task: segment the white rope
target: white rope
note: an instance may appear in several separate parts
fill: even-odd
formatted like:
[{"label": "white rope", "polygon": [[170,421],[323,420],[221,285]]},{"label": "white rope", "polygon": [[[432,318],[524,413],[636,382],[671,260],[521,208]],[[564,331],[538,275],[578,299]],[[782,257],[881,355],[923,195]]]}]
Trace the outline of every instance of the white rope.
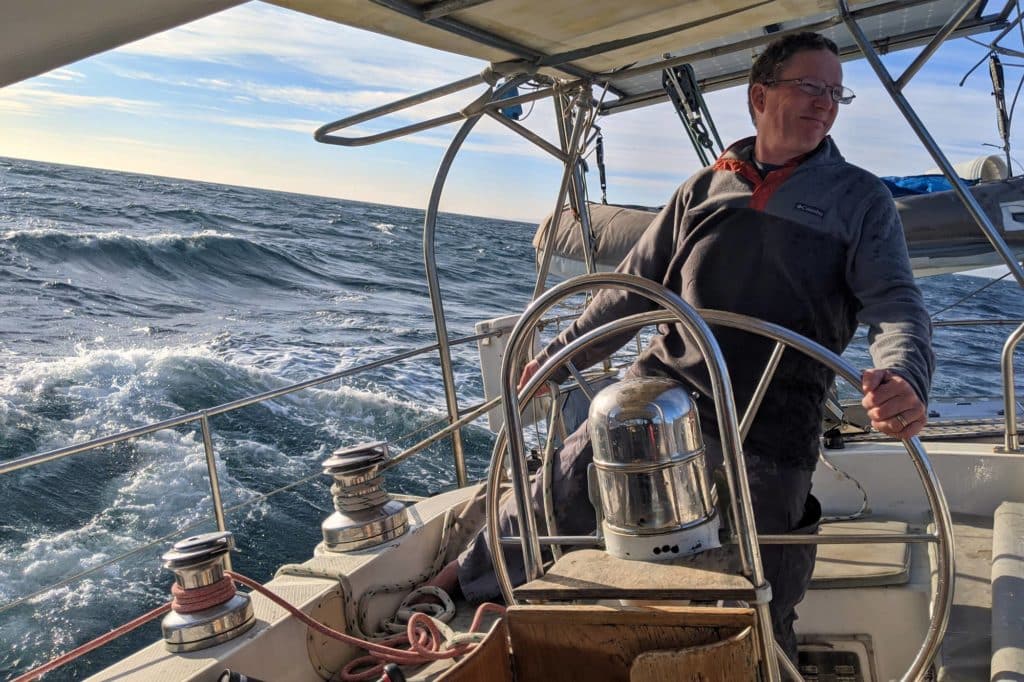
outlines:
[{"label": "white rope", "polygon": [[[394,615],[384,622],[384,629],[391,633],[402,633],[406,631],[408,622],[414,613],[425,613],[436,622],[447,640],[454,636],[453,632],[443,624],[450,622],[454,618],[456,611],[454,602],[445,590],[434,586],[421,586],[411,591],[402,602]],[[438,599],[441,603],[421,602],[416,601],[424,596],[429,596]]]},{"label": "white rope", "polygon": [[[435,575],[439,571],[447,551],[454,520],[452,510],[448,509],[442,521],[442,534],[437,553],[429,569],[413,578],[402,583],[373,585],[364,591],[357,602],[351,597],[354,593],[349,577],[345,573],[319,570],[300,564],[286,564],[278,569],[274,577],[291,576],[323,578],[338,581],[341,588],[344,605],[344,614],[349,632],[367,641],[378,641],[392,637],[395,634],[387,629],[387,623],[395,619],[395,615],[386,620],[383,628],[373,633],[367,633],[364,628],[367,620],[370,600],[378,594],[388,594],[406,591],[421,585]],[[423,587],[419,590],[428,590],[437,589],[450,604],[451,598],[439,588]],[[410,597],[406,597],[402,604],[405,606]],[[413,589],[410,595],[415,594],[418,590]],[[454,615],[454,604],[451,609]]]},{"label": "white rope", "polygon": [[827,456],[824,449],[819,446],[819,458],[825,466],[842,477],[854,484],[861,493],[862,497],[862,502],[860,508],[852,514],[846,515],[823,516],[821,521],[845,521],[858,519],[865,515],[868,511],[869,503],[868,498],[868,494],[859,481],[833,463]]}]

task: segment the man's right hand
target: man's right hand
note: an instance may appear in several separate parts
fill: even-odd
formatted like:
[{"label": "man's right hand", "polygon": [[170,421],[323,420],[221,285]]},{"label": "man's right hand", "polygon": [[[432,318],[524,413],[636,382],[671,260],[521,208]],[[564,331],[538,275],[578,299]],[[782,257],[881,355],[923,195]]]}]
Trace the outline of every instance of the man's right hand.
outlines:
[{"label": "man's right hand", "polygon": [[926,424],[928,416],[926,405],[919,399],[911,384],[898,374],[887,369],[874,368],[863,371],[862,376],[863,405],[875,429],[899,439],[907,439],[919,434]]}]

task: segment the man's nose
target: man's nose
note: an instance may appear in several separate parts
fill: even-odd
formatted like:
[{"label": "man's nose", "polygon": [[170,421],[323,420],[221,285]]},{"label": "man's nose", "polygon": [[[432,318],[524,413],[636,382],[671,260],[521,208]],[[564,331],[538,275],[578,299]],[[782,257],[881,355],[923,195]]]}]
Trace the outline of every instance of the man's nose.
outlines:
[{"label": "man's nose", "polygon": [[830,91],[826,90],[813,98],[814,106],[823,110],[827,110],[834,106],[835,104]]}]

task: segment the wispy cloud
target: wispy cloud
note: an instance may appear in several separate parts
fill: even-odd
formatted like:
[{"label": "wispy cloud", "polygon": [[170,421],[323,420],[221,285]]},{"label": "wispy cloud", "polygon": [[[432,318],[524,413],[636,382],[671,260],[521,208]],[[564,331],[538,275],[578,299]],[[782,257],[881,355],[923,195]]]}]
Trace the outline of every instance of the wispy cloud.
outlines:
[{"label": "wispy cloud", "polygon": [[0,92],[0,112],[22,116],[32,113],[32,106],[27,102],[16,99],[6,97]]},{"label": "wispy cloud", "polygon": [[204,118],[205,122],[242,128],[268,130],[275,130],[292,133],[299,133],[308,137],[320,124],[316,122],[307,120],[299,120],[246,118],[234,116],[222,116],[218,117],[210,116]]},{"label": "wispy cloud", "polygon": [[41,75],[41,78],[45,79],[63,81],[68,81],[81,80],[86,77],[83,73],[67,68],[61,68]]},{"label": "wispy cloud", "polygon": [[[280,85],[252,79],[245,80],[221,77],[178,77],[143,70],[112,67],[110,73],[127,80],[153,83],[162,87],[187,89],[217,96],[229,95],[237,101],[290,106],[322,111],[326,117],[346,115],[382,106],[417,93],[417,90],[364,89],[316,87],[309,85]],[[445,98],[434,100],[391,114],[394,118],[408,121],[429,119],[457,111],[485,90],[483,84]]]},{"label": "wispy cloud", "polygon": [[[248,129],[277,131],[300,134],[308,138],[324,122],[310,119],[285,119],[274,117],[249,117],[214,111],[205,112],[197,111],[184,112],[178,111],[166,111],[159,114],[165,118],[185,119],[206,125],[221,125]],[[480,125],[483,129],[462,145],[461,150],[493,156],[504,156],[546,159],[552,158],[543,151],[501,127],[484,120]],[[403,143],[439,149],[447,149],[452,141],[451,126],[419,133],[402,138]],[[382,125],[363,125],[346,129],[338,134],[355,138],[378,134],[386,130]]]},{"label": "wispy cloud", "polygon": [[251,4],[208,17],[183,27],[138,41],[121,49],[121,53],[152,57],[220,62],[243,66],[258,58],[275,60],[313,75],[346,83],[380,86],[385,84],[396,89],[420,90],[426,85],[444,83],[480,70],[486,65],[478,61],[436,51],[266,5]]},{"label": "wispy cloud", "polygon": [[0,91],[0,106],[9,111],[24,111],[30,113],[42,113],[56,109],[74,109],[93,108],[126,113],[141,113],[155,110],[158,105],[153,102],[129,98],[109,96],[80,94],[59,91],[44,87],[34,82],[28,82],[11,86]]},{"label": "wispy cloud", "polygon": [[150,152],[170,152],[174,150],[174,146],[170,144],[161,143],[149,139],[119,136],[98,136],[93,138],[97,142],[105,145],[116,146],[121,146],[134,149],[144,149]]}]

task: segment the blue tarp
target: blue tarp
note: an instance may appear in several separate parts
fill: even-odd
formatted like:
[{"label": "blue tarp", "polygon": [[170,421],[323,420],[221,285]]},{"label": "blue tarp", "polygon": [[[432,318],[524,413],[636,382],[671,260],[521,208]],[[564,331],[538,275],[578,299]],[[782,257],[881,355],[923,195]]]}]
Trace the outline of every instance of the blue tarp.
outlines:
[{"label": "blue tarp", "polygon": [[[923,194],[951,190],[953,186],[944,175],[935,174],[927,175],[903,176],[885,176],[881,178],[894,197]],[[976,184],[978,180],[967,180],[962,180],[969,186]]]},{"label": "blue tarp", "polygon": [[[500,113],[509,119],[519,121],[523,114],[523,108],[521,104],[517,104],[507,107],[499,108]],[[504,94],[500,99],[508,99],[519,96],[519,92],[517,87],[514,86]]]}]

